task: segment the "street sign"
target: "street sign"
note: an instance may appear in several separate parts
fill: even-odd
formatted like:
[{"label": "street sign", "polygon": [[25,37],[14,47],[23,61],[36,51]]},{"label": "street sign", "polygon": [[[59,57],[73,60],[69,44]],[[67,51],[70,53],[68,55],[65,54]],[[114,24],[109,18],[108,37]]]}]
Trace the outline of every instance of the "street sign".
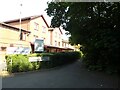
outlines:
[{"label": "street sign", "polygon": [[29,57],[29,62],[33,62],[42,61],[49,61],[51,59],[47,56],[42,56],[44,57]]},{"label": "street sign", "polygon": [[33,62],[42,61],[41,57],[29,57],[29,62]]}]

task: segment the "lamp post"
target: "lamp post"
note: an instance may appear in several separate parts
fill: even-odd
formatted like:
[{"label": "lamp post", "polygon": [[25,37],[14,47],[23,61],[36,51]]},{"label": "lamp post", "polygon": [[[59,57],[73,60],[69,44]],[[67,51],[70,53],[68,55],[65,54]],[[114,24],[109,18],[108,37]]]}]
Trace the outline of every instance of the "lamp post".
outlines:
[{"label": "lamp post", "polygon": [[21,31],[21,15],[22,11],[21,13],[22,4],[20,4],[20,22],[19,20],[20,24],[19,30],[20,32],[20,41],[22,37],[21,36],[22,32]]}]

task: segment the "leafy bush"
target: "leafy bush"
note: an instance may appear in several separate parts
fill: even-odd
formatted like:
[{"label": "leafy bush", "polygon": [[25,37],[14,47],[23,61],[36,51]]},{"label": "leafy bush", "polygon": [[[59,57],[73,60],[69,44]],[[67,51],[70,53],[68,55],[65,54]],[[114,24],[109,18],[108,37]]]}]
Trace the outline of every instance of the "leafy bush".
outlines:
[{"label": "leafy bush", "polygon": [[36,70],[40,69],[40,62],[31,62],[33,66],[33,69]]},{"label": "leafy bush", "polygon": [[20,55],[8,55],[6,56],[7,66],[7,70],[10,72],[23,72],[31,70],[33,70],[33,65],[28,61],[28,57],[26,55],[22,55],[18,54]]}]

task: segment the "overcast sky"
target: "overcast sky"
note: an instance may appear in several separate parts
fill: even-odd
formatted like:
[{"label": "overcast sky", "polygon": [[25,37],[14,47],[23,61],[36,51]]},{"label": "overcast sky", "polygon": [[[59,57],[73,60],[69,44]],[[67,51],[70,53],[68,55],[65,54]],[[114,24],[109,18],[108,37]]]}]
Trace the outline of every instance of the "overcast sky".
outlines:
[{"label": "overcast sky", "polygon": [[[50,2],[51,0],[0,0],[0,22],[8,20],[16,19],[20,17],[20,10],[22,11],[21,17],[26,17],[36,15],[42,15],[40,14],[44,15],[45,18],[49,25],[50,25],[51,18],[47,16],[46,12],[44,11],[47,7],[47,3],[48,1]],[[22,2],[22,8],[20,9],[20,5]]]},{"label": "overcast sky", "polygon": [[[47,17],[46,11],[44,11],[47,7],[47,2],[49,1],[49,2],[53,0],[51,0],[0,0],[0,22],[7,21],[7,20],[11,20],[20,18],[20,10],[21,12],[21,17],[25,17],[37,15],[42,15],[44,16],[46,21],[47,21],[48,25],[50,25],[51,21],[51,19],[48,15]],[[66,35],[63,35],[64,38],[66,38]],[[22,6],[20,9],[20,4],[22,4]],[[62,29],[63,33],[65,33],[64,29],[63,31]]]}]

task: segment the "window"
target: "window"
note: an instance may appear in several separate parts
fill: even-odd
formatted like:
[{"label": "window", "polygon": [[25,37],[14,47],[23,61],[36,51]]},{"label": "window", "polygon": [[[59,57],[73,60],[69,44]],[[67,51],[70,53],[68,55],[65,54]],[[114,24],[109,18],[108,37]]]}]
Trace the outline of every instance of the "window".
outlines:
[{"label": "window", "polygon": [[42,26],[42,33],[45,33],[46,31],[46,27]]},{"label": "window", "polygon": [[62,47],[64,47],[64,43],[62,41]]},{"label": "window", "polygon": [[0,50],[2,51],[6,51],[6,48],[8,47],[1,47]]},{"label": "window", "polygon": [[20,36],[20,40],[26,40],[26,33],[22,32],[21,32]]},{"label": "window", "polygon": [[39,24],[35,22],[34,25],[34,30],[37,30],[38,32],[39,28]]},{"label": "window", "polygon": [[11,44],[10,43],[10,47],[13,47],[15,45]]},{"label": "window", "polygon": [[27,34],[23,33],[23,40],[26,40],[26,35]]},{"label": "window", "polygon": [[65,42],[65,46],[66,48],[66,44]]},{"label": "window", "polygon": [[44,42],[46,43],[46,38],[44,38]]},{"label": "window", "polygon": [[57,46],[57,41],[55,41],[55,46]]},{"label": "window", "polygon": [[55,37],[57,37],[57,32],[55,32]]},{"label": "window", "polygon": [[59,40],[60,38],[60,33],[59,35]]},{"label": "window", "polygon": [[59,47],[60,46],[60,42],[58,42]]}]

